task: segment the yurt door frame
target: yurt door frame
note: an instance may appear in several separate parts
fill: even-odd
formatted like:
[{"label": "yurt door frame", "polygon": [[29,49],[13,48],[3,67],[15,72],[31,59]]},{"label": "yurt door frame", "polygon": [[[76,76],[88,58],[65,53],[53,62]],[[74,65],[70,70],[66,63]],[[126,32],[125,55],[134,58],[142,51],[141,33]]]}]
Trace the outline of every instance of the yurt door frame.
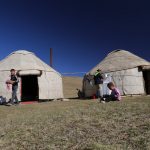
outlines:
[{"label": "yurt door frame", "polygon": [[21,76],[21,101],[34,101],[38,100],[39,94],[38,78],[38,76],[36,75],[24,75],[26,76]]},{"label": "yurt door frame", "polygon": [[145,90],[146,94],[150,95],[150,70],[145,70],[147,71],[143,71],[143,74],[145,86]]}]

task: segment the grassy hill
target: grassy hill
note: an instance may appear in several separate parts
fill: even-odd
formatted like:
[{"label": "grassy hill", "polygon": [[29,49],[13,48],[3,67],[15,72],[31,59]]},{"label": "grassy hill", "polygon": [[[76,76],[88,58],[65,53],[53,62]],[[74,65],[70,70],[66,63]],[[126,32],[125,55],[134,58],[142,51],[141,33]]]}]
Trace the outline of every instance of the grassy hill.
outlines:
[{"label": "grassy hill", "polygon": [[13,107],[0,106],[0,149],[3,150],[150,150],[150,97],[134,97],[124,98],[124,100],[120,102],[112,102],[104,104],[100,103],[95,100],[74,100],[67,102],[61,102],[61,101],[42,103],[29,105],[11,106]]},{"label": "grassy hill", "polygon": [[77,93],[76,89],[79,88],[77,89],[82,89],[82,78],[80,77],[74,77],[64,76],[63,79],[63,83],[64,97],[67,98],[73,98],[77,97]]}]

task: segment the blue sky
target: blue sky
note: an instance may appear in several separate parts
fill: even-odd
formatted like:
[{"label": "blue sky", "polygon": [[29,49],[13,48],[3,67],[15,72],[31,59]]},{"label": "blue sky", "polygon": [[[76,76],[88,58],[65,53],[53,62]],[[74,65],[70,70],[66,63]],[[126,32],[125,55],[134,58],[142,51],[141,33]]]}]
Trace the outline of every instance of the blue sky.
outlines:
[{"label": "blue sky", "polygon": [[55,69],[62,73],[67,72],[87,72],[105,57],[110,52],[115,49],[123,49],[128,50],[150,61],[150,11],[149,7],[150,3],[148,0],[146,1],[124,0],[120,2],[119,0],[79,0],[6,0],[1,0],[0,3],[0,57],[1,60],[13,51],[20,49],[28,50],[33,52],[44,61],[49,64],[49,50],[51,46],[53,49],[53,63]]}]

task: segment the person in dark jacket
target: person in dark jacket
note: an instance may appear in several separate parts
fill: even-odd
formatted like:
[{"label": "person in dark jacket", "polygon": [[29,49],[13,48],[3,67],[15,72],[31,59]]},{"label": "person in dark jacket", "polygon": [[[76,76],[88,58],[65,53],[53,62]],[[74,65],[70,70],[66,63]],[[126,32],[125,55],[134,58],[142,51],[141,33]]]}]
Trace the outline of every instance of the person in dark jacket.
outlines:
[{"label": "person in dark jacket", "polygon": [[95,85],[97,85],[98,91],[98,95],[100,98],[101,100],[103,97],[103,85],[102,87],[104,78],[103,76],[100,69],[99,69],[95,72],[94,77]]},{"label": "person in dark jacket", "polygon": [[19,81],[17,77],[15,69],[11,69],[10,72],[11,72],[11,76],[9,81],[7,81],[8,84],[12,84],[12,97],[10,101],[10,104],[14,105],[14,101],[15,99],[15,103],[18,104],[19,104],[18,98],[17,97],[18,83]]}]

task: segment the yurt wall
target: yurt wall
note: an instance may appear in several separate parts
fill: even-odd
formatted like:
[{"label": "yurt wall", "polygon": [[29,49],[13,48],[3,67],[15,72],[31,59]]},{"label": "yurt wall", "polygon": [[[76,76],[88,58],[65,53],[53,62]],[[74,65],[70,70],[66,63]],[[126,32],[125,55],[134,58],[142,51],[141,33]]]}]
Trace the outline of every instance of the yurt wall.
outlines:
[{"label": "yurt wall", "polygon": [[140,94],[138,95],[143,94],[145,94],[144,88],[143,75],[142,71],[138,71],[140,70],[138,68],[135,68],[131,69],[119,71],[109,73],[109,74],[112,78],[112,80],[119,89],[122,95],[131,95],[138,94],[136,95]]},{"label": "yurt wall", "polygon": [[[113,72],[106,73],[108,77],[111,77],[111,81],[115,83],[115,84],[119,89],[121,93],[121,95],[138,95],[145,94],[145,91],[143,79],[143,72],[141,71],[137,68],[133,68],[133,69],[124,70]],[[85,94],[86,97],[89,97],[97,93],[97,87],[98,86],[94,85],[94,81],[92,78],[91,82],[85,78],[83,82],[83,90]],[[106,89],[106,85],[104,81],[103,88]],[[105,94],[105,91],[104,92]]]},{"label": "yurt wall", "polygon": [[95,76],[92,76],[88,75],[89,78],[90,76],[90,80],[86,77],[88,76],[84,76],[83,81],[83,91],[85,95],[85,97],[90,97],[96,94],[97,90],[97,85],[96,87],[93,77]]},{"label": "yurt wall", "polygon": [[46,72],[44,70],[42,74],[39,78],[38,76],[39,92],[39,99],[49,99],[49,98],[53,99],[58,98],[62,98],[63,96],[63,91],[62,80],[61,75],[54,72]]}]

